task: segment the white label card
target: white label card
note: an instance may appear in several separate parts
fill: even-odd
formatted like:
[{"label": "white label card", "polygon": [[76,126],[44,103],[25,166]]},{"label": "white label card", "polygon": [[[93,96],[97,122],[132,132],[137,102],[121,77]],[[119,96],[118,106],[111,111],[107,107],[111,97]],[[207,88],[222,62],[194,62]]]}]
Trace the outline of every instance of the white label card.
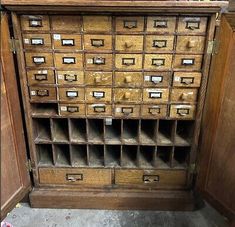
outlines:
[{"label": "white label card", "polygon": [[33,57],[34,64],[35,63],[44,63],[45,61],[44,57]]},{"label": "white label card", "polygon": [[24,43],[26,44],[30,44],[30,40],[28,39],[24,39]]},{"label": "white label card", "polygon": [[36,95],[36,91],[31,91],[31,95],[34,96]]},{"label": "white label card", "polygon": [[151,76],[151,81],[154,83],[158,83],[162,82],[163,79],[162,76]]},{"label": "white label card", "polygon": [[31,40],[31,44],[34,45],[43,45],[43,39],[39,38],[38,39],[34,38],[32,39]]},{"label": "white label card", "polygon": [[67,39],[65,40],[64,38],[62,41],[62,45],[74,45],[74,41],[72,38],[71,40]]},{"label": "white label card", "polygon": [[151,92],[150,94],[150,98],[161,98],[162,93],[160,92]]},{"label": "white label card", "polygon": [[60,40],[61,39],[61,35],[59,34],[54,34],[53,36],[54,40]]},{"label": "white label card", "polygon": [[70,97],[77,97],[78,96],[78,92],[76,91],[67,91],[67,96]]},{"label": "white label card", "polygon": [[93,94],[94,97],[99,98],[103,98],[105,93],[103,92],[98,92],[94,91]]},{"label": "white label card", "polygon": [[67,111],[67,107],[66,106],[62,106],[60,107],[61,111]]}]

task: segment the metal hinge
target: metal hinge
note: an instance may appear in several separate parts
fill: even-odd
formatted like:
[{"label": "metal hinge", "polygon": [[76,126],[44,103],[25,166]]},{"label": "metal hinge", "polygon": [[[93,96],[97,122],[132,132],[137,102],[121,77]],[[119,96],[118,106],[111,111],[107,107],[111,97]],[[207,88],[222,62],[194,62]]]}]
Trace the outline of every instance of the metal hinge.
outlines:
[{"label": "metal hinge", "polygon": [[28,159],[26,163],[26,167],[29,172],[33,171],[32,170],[32,164],[30,159]]},{"label": "metal hinge", "polygon": [[10,49],[15,55],[18,49],[19,41],[19,40],[13,38],[13,37],[9,40],[10,44]]},{"label": "metal hinge", "polygon": [[218,41],[216,40],[211,40],[213,41],[208,41],[207,52],[207,54],[213,54],[211,55],[216,54],[217,54],[218,50]]},{"label": "metal hinge", "polygon": [[196,173],[197,171],[196,165],[197,164],[193,163],[189,165],[189,172],[192,174]]}]

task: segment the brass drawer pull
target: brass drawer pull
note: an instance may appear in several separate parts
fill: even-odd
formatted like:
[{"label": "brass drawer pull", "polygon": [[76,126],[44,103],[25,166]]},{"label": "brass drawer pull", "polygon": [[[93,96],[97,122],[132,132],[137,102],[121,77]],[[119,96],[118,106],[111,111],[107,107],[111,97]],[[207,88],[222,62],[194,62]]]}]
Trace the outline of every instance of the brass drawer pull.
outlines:
[{"label": "brass drawer pull", "polygon": [[156,84],[159,83],[161,83],[163,80],[163,76],[150,76],[150,81]]},{"label": "brass drawer pull", "polygon": [[105,58],[99,57],[94,57],[93,60],[93,64],[100,65],[104,65],[105,63]]},{"label": "brass drawer pull", "polygon": [[135,65],[135,58],[123,58],[122,61],[122,65],[130,66],[131,65]]},{"label": "brass drawer pull", "polygon": [[129,29],[137,28],[137,20],[124,20],[123,23],[123,27]]},{"label": "brass drawer pull", "polygon": [[143,175],[143,182],[146,183],[158,183],[160,180],[160,176],[158,175]]},{"label": "brass drawer pull", "polygon": [[62,62],[64,64],[75,64],[75,57],[63,57]]},{"label": "brass drawer pull", "polygon": [[177,108],[177,114],[181,116],[184,116],[189,115],[189,109],[187,108]]},{"label": "brass drawer pull", "polygon": [[31,45],[44,45],[44,39],[42,38],[31,38]]},{"label": "brass drawer pull", "polygon": [[167,28],[168,26],[167,20],[154,20],[154,24],[153,27],[156,28]]},{"label": "brass drawer pull", "polygon": [[83,174],[66,174],[66,180],[70,182],[83,181]]},{"label": "brass drawer pull", "polygon": [[74,39],[62,39],[61,41],[61,45],[64,46],[75,46],[75,44]]},{"label": "brass drawer pull", "polygon": [[104,46],[104,39],[91,39],[91,45],[95,47],[100,47]]},{"label": "brass drawer pull", "polygon": [[162,98],[162,92],[149,92],[149,98],[154,99]]},{"label": "brass drawer pull", "polygon": [[195,59],[182,59],[181,64],[185,66],[189,66],[194,65],[195,61]]},{"label": "brass drawer pull", "polygon": [[34,56],[33,58],[32,56],[33,62],[34,63],[38,65],[42,64],[46,62],[45,59],[46,58],[42,56],[38,56],[36,57]]},{"label": "brass drawer pull", "polygon": [[181,77],[181,83],[183,84],[190,85],[188,84],[193,84],[194,82],[194,77]]},{"label": "brass drawer pull", "polygon": [[152,59],[152,65],[157,66],[164,66],[165,64],[165,59]]},{"label": "brass drawer pull", "polygon": [[187,21],[186,24],[186,29],[195,30],[195,29],[199,29],[200,27],[200,21]]},{"label": "brass drawer pull", "polygon": [[68,106],[67,108],[67,112],[73,113],[78,112],[79,112],[79,107],[75,106]]},{"label": "brass drawer pull", "polygon": [[78,91],[66,91],[66,97],[71,98],[79,97],[78,96]]},{"label": "brass drawer pull", "polygon": [[64,74],[64,80],[70,82],[77,81],[77,75],[74,75]]},{"label": "brass drawer pull", "polygon": [[167,46],[167,40],[153,40],[153,47],[160,48],[168,47]]},{"label": "brass drawer pull", "polygon": [[48,79],[47,76],[47,74],[34,74],[34,76],[35,80],[40,81],[44,81]]},{"label": "brass drawer pull", "polygon": [[161,108],[159,107],[151,107],[153,108],[149,108],[149,113],[153,115],[157,115],[161,113]]},{"label": "brass drawer pull", "polygon": [[95,91],[93,91],[93,97],[95,97],[97,99],[104,98],[105,96],[105,92]]},{"label": "brass drawer pull", "polygon": [[37,90],[36,93],[37,91],[37,96],[43,97],[48,96],[49,96],[49,92],[46,88],[45,90]]},{"label": "brass drawer pull", "polygon": [[123,114],[129,115],[129,114],[133,113],[133,107],[122,107],[121,110]]},{"label": "brass drawer pull", "polygon": [[42,27],[42,19],[36,18],[38,19],[34,18],[36,19],[29,19],[29,27]]},{"label": "brass drawer pull", "polygon": [[97,106],[93,107],[94,111],[94,112],[100,113],[102,113],[106,112],[106,107],[104,106]]}]

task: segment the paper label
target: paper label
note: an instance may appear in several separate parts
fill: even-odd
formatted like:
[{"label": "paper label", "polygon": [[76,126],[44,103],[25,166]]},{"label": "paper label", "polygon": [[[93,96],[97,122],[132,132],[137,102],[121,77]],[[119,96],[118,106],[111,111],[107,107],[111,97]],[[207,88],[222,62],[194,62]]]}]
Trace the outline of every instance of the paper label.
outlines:
[{"label": "paper label", "polygon": [[26,44],[30,44],[30,40],[28,39],[24,39],[24,43]]},{"label": "paper label", "polygon": [[74,40],[70,39],[72,40],[64,40],[63,38],[62,43],[62,45],[74,45]]},{"label": "paper label", "polygon": [[151,81],[155,83],[163,82],[162,81],[162,76],[151,76]]},{"label": "paper label", "polygon": [[45,61],[46,60],[42,57],[34,57],[33,59],[34,63],[44,63]]},{"label": "paper label", "polygon": [[67,111],[67,107],[66,106],[62,106],[60,107],[61,111]]},{"label": "paper label", "polygon": [[67,94],[68,97],[77,97],[78,96],[78,92],[74,91],[68,91]]},{"label": "paper label", "polygon": [[63,75],[58,75],[58,79],[63,79]]},{"label": "paper label", "polygon": [[31,91],[31,95],[34,96],[36,95],[36,91]]},{"label": "paper label", "polygon": [[151,92],[150,94],[150,98],[161,98],[161,93],[159,92]]},{"label": "paper label", "polygon": [[180,81],[180,77],[175,76],[174,78],[174,82],[175,81],[179,82]]},{"label": "paper label", "polygon": [[63,63],[72,64],[76,63],[75,62],[75,59],[73,58],[64,57],[63,59]]},{"label": "paper label", "polygon": [[61,35],[59,34],[54,34],[53,36],[54,40],[60,40],[61,39]]},{"label": "paper label", "polygon": [[116,113],[120,113],[121,112],[121,108],[119,107],[116,108]]},{"label": "paper label", "polygon": [[87,64],[93,64],[93,59],[87,59]]},{"label": "paper label", "polygon": [[98,92],[94,91],[93,94],[93,96],[99,98],[103,98],[104,96],[104,92]]},{"label": "paper label", "polygon": [[31,44],[34,45],[43,45],[43,39],[39,39],[33,38],[35,39],[31,39]]}]

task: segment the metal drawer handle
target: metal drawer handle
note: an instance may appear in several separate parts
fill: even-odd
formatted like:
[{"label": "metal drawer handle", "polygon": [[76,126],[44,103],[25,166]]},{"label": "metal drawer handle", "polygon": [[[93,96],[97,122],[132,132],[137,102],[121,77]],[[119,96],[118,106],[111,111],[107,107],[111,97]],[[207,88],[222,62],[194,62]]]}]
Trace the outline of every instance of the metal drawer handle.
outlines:
[{"label": "metal drawer handle", "polygon": [[133,113],[133,107],[122,107],[121,110],[123,114],[129,115],[129,114]]},{"label": "metal drawer handle", "polygon": [[34,76],[35,80],[39,81],[43,81],[47,80],[47,74],[34,74]]},{"label": "metal drawer handle", "polygon": [[37,90],[36,93],[37,91],[37,96],[43,97],[48,96],[49,96],[49,91],[45,89],[46,90]]},{"label": "metal drawer handle", "polygon": [[186,29],[195,30],[195,29],[199,29],[200,27],[200,21],[187,21],[186,24]]},{"label": "metal drawer handle", "polygon": [[164,66],[165,64],[165,59],[152,59],[152,65],[157,66]]},{"label": "metal drawer handle", "polygon": [[78,91],[66,91],[66,97],[70,98],[74,98],[78,97]]},{"label": "metal drawer handle", "polygon": [[162,92],[149,92],[149,98],[154,99],[161,99],[162,97]]},{"label": "metal drawer handle", "polygon": [[34,63],[38,65],[42,64],[46,62],[45,59],[45,57],[41,56],[36,56],[38,57],[34,56],[31,58],[33,59],[33,63]]},{"label": "metal drawer handle", "polygon": [[158,183],[160,180],[160,176],[158,175],[143,175],[143,182],[146,183]]},{"label": "metal drawer handle", "polygon": [[163,76],[150,76],[150,81],[156,84],[161,83],[163,80]]},{"label": "metal drawer handle", "polygon": [[42,19],[39,18],[35,19],[37,18],[33,19],[29,19],[29,27],[42,27]]},{"label": "metal drawer handle", "polygon": [[194,82],[194,77],[181,77],[181,83],[183,84],[190,85],[188,84],[193,84]]},{"label": "metal drawer handle", "polygon": [[185,66],[189,66],[194,65],[195,61],[195,59],[182,59],[181,64]]},{"label": "metal drawer handle", "polygon": [[91,45],[95,47],[100,47],[104,46],[104,39],[91,39]]},{"label": "metal drawer handle", "polygon": [[42,38],[31,38],[31,45],[44,45],[44,39]]},{"label": "metal drawer handle", "polygon": [[153,108],[149,108],[149,113],[153,115],[157,115],[161,113],[161,108],[159,107],[151,107]]},{"label": "metal drawer handle", "polygon": [[154,20],[154,24],[153,27],[156,28],[167,28],[168,26],[168,21],[166,20]]},{"label": "metal drawer handle", "polygon": [[93,97],[97,99],[100,99],[105,97],[105,92],[99,91],[93,91]]},{"label": "metal drawer handle", "polygon": [[122,65],[130,66],[131,65],[135,65],[135,58],[123,58],[122,61]]},{"label": "metal drawer handle", "polygon": [[68,106],[67,109],[68,112],[72,113],[79,112],[79,107],[75,106]]},{"label": "metal drawer handle", "polygon": [[75,46],[75,44],[74,39],[62,39],[61,41],[61,45],[64,46]]},{"label": "metal drawer handle", "polygon": [[184,116],[189,115],[189,109],[185,108],[178,108],[177,110],[177,114],[181,116]]},{"label": "metal drawer handle", "polygon": [[123,23],[123,27],[129,29],[137,28],[137,20],[124,20]]},{"label": "metal drawer handle", "polygon": [[106,112],[106,107],[104,106],[94,106],[96,107],[92,107],[94,108],[94,112],[101,113]]},{"label": "metal drawer handle", "polygon": [[63,57],[62,59],[62,63],[65,64],[75,64],[75,57]]},{"label": "metal drawer handle", "polygon": [[93,60],[93,64],[100,65],[104,65],[105,63],[105,58],[99,57],[94,57]]},{"label": "metal drawer handle", "polygon": [[66,174],[66,180],[70,182],[83,181],[83,174],[79,173],[81,174]]},{"label": "metal drawer handle", "polygon": [[70,82],[77,81],[77,75],[64,74],[64,80]]},{"label": "metal drawer handle", "polygon": [[167,46],[167,40],[153,40],[153,47],[159,48],[163,48]]}]

